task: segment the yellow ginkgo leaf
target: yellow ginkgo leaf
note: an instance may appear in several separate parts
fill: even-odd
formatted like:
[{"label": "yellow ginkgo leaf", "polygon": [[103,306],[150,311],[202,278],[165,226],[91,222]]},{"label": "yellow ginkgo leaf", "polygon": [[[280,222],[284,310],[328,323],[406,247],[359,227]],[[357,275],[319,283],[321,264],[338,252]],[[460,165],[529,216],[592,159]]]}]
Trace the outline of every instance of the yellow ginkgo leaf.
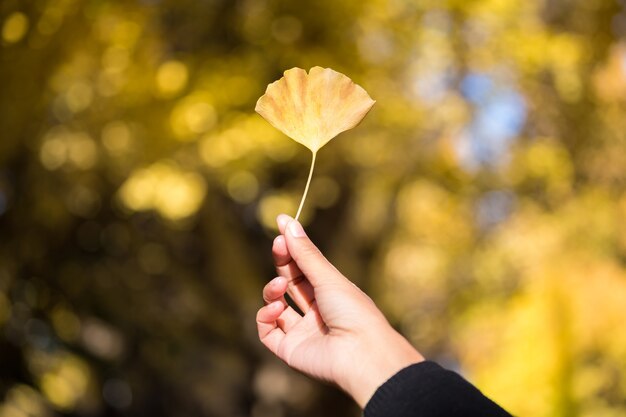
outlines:
[{"label": "yellow ginkgo leaf", "polygon": [[365,90],[346,76],[329,68],[313,67],[308,73],[299,67],[285,71],[282,78],[268,86],[264,95],[258,99],[255,110],[275,127],[296,141],[310,149],[313,155],[308,181],[296,217],[298,218],[303,206],[312,176],[317,151],[337,135],[356,126],[367,114],[375,102]]},{"label": "yellow ginkgo leaf", "polygon": [[265,94],[258,99],[255,110],[269,122],[288,136],[315,152],[340,133],[356,126],[364,117],[375,103],[365,90],[346,76],[329,68],[313,67],[308,73],[300,68],[293,68],[284,72],[284,77],[268,86]]}]

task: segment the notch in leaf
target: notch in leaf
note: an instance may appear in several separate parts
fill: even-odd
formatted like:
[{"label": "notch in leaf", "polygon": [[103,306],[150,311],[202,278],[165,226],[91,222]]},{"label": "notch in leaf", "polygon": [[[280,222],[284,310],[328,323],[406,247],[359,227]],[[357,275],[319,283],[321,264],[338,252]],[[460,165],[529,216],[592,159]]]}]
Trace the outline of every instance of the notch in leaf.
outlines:
[{"label": "notch in leaf", "polygon": [[328,68],[316,67],[310,69],[309,73],[299,67],[286,70],[282,78],[268,85],[265,94],[258,99],[255,110],[272,125],[294,140],[309,148],[312,153],[312,160],[308,178],[302,198],[295,218],[298,219],[304,204],[313,173],[317,151],[337,135],[358,125],[375,103],[364,89],[343,74]]}]

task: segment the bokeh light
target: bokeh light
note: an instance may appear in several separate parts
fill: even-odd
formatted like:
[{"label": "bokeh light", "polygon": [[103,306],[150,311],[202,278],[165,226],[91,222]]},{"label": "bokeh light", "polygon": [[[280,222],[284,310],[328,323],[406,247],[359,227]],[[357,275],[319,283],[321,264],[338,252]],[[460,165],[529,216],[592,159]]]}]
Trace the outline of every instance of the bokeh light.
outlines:
[{"label": "bokeh light", "polygon": [[2,37],[5,42],[10,44],[19,42],[26,34],[29,27],[29,20],[27,16],[23,13],[19,12],[15,12],[6,17],[2,26]]}]

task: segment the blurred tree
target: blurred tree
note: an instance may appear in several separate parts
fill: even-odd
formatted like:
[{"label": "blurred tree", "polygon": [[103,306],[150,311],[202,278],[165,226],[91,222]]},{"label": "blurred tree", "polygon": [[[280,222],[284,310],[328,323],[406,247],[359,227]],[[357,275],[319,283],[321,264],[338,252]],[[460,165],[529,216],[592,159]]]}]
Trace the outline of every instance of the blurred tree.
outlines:
[{"label": "blurred tree", "polygon": [[252,111],[265,86],[291,67],[331,66],[363,85],[378,103],[364,123],[325,147],[302,218],[312,236],[339,268],[373,295],[394,322],[428,356],[460,371],[515,414],[545,416],[618,416],[626,412],[626,337],[618,332],[626,311],[626,43],[626,13],[621,3],[609,0],[530,0],[418,1],[394,0],[289,2],[284,0],[136,1],[72,0],[28,2],[9,0],[0,3],[0,356],[0,417],[65,415],[238,416],[359,415],[357,408],[343,395],[294,373],[268,355],[256,340],[254,320],[262,285],[274,275],[269,253],[278,212],[294,213],[307,173],[309,152],[283,136]]}]

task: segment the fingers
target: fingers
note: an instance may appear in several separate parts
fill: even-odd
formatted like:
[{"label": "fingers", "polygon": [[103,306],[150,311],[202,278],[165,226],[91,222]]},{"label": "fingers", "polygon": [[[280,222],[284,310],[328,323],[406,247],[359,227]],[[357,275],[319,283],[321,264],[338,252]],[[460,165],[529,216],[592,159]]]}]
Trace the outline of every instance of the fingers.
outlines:
[{"label": "fingers", "polygon": [[263,298],[266,304],[270,304],[274,301],[282,301],[285,306],[286,304],[284,297],[287,287],[287,279],[280,276],[275,278],[265,285],[263,289]]},{"label": "fingers", "polygon": [[287,292],[302,312],[306,313],[310,307],[314,299],[314,293],[313,288],[308,280],[304,276],[289,253],[284,236],[280,235],[274,240],[273,249],[274,262],[276,267],[277,274],[287,279]]},{"label": "fingers", "polygon": [[256,318],[257,327],[259,338],[266,347],[275,354],[277,354],[280,345],[285,336],[284,332],[279,326],[278,328],[277,320],[286,307],[279,301],[275,301],[259,309]]},{"label": "fingers", "polygon": [[276,277],[265,286],[263,290],[263,297],[265,302],[268,306],[275,302],[279,302],[283,305],[284,309],[278,316],[274,318],[277,326],[285,332],[288,332],[298,321],[301,317],[293,308],[288,305],[284,297],[284,295],[287,289],[287,279],[283,277]]},{"label": "fingers", "polygon": [[289,222],[293,220],[293,218],[285,214],[281,214],[277,216],[277,222],[279,229],[280,233],[283,234],[285,233],[286,227]]},{"label": "fingers", "polygon": [[[274,261],[275,266],[281,266],[288,265],[292,260],[291,256],[288,251],[285,239],[283,235],[278,235],[274,240],[272,250]],[[301,273],[294,263],[294,268],[298,269],[295,271],[299,274]]]},{"label": "fingers", "polygon": [[279,227],[283,226],[285,242],[286,242],[287,252],[291,257],[299,269],[312,285],[313,288],[323,284],[346,280],[343,276],[323,255],[308,237],[299,222],[293,219],[289,221],[289,217],[285,215],[281,215],[278,219]]}]

